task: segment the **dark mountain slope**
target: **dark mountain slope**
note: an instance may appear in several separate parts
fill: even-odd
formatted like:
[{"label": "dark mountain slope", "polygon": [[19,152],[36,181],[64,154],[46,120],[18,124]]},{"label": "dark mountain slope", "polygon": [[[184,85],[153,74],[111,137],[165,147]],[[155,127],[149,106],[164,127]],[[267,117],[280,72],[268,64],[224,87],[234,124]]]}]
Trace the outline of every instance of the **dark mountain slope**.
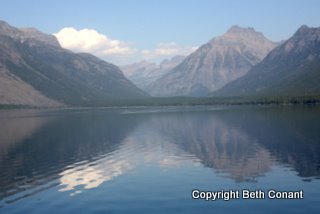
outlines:
[{"label": "dark mountain slope", "polygon": [[137,88],[134,84],[127,80],[119,68],[115,66],[89,54],[76,54],[60,47],[54,37],[50,35],[46,35],[35,30],[20,30],[12,27],[1,21],[0,26],[0,63],[2,72],[20,79],[24,83],[29,85],[36,91],[48,98],[63,103],[73,105],[95,105],[95,103],[106,101],[112,99],[116,99],[139,98],[148,96],[146,93]]},{"label": "dark mountain slope", "polygon": [[320,89],[320,28],[310,28],[306,26],[301,26],[291,38],[270,52],[264,60],[253,68],[244,76],[228,84],[219,90],[213,93],[214,96],[291,96],[320,95]]}]

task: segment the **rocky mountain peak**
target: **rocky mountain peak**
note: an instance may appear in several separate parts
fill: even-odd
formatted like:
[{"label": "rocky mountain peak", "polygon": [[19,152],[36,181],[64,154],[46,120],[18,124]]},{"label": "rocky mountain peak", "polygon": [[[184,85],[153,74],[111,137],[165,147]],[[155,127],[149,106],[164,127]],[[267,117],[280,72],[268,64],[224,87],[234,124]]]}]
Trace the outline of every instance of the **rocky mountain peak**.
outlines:
[{"label": "rocky mountain peak", "polygon": [[250,33],[256,33],[255,29],[252,27],[244,28],[237,25],[235,25],[231,27],[230,26],[229,30],[227,30],[226,34],[235,34]]},{"label": "rocky mountain peak", "polygon": [[292,37],[283,43],[284,44],[280,46],[269,56],[267,57],[272,58],[276,58],[280,59],[280,58],[285,56],[288,54],[295,54],[300,53],[301,56],[307,57],[310,55],[314,56],[315,55],[319,55],[319,51],[318,50],[320,42],[320,27],[316,28],[309,27],[305,25],[303,25],[298,29]]},{"label": "rocky mountain peak", "polygon": [[19,33],[19,31],[15,28],[12,27],[5,22],[0,20],[0,35],[6,35],[12,37],[16,37]]},{"label": "rocky mountain peak", "polygon": [[[224,52],[229,49],[236,49],[244,51],[256,52],[260,60],[265,57],[266,53],[268,52],[276,46],[276,44],[267,39],[261,32],[257,32],[254,28],[250,27],[245,28],[235,25],[230,28],[226,33],[220,36],[214,38],[208,43],[213,47],[219,49]],[[242,48],[246,46],[245,50]]]},{"label": "rocky mountain peak", "polygon": [[320,27],[316,28],[312,27],[308,27],[307,25],[302,25],[296,32],[291,39],[299,38],[311,40],[316,40],[320,38]]},{"label": "rocky mountain peak", "polygon": [[140,88],[146,91],[150,91],[151,89],[151,85],[157,80],[168,73],[171,69],[181,63],[185,57],[180,55],[177,55],[170,59],[165,59],[158,63],[143,61],[124,66],[121,67],[121,68],[128,79],[129,79],[134,83]]},{"label": "rocky mountain peak", "polygon": [[260,32],[256,32],[254,28],[252,27],[250,27],[244,28],[237,25],[235,25],[228,29],[226,33],[219,37],[217,37],[219,41],[220,40],[235,40],[239,41],[243,40],[248,41],[253,39],[254,40],[260,39],[259,40],[265,39],[264,35]]},{"label": "rocky mountain peak", "polygon": [[214,95],[221,96],[274,96],[296,96],[317,95],[320,91],[319,83],[320,59],[320,28],[313,28],[303,25],[298,29],[294,35],[274,49],[264,58],[262,62],[253,67],[246,75],[232,82],[214,93]]},{"label": "rocky mountain peak", "polygon": [[11,26],[5,22],[0,20],[0,35],[3,35],[8,36],[16,40],[20,40],[20,42],[23,42],[28,39],[36,40],[36,41],[44,43],[58,47],[60,47],[60,45],[58,41],[55,36],[46,34],[41,32],[34,28],[22,28],[18,29]]},{"label": "rocky mountain peak", "polygon": [[166,69],[171,68],[174,66],[172,65],[177,65],[182,62],[185,57],[186,56],[179,55],[178,55],[174,56],[174,57],[170,59],[166,59],[162,61],[161,61],[159,65],[161,69]]},{"label": "rocky mountain peak", "polygon": [[232,26],[226,33],[221,36],[214,38],[191,54],[169,72],[154,83],[149,91],[153,96],[203,96],[222,87],[226,84],[246,74],[250,69],[264,58],[270,50],[271,50],[277,45],[264,37],[262,33],[257,32],[252,28],[244,28],[237,26]]}]

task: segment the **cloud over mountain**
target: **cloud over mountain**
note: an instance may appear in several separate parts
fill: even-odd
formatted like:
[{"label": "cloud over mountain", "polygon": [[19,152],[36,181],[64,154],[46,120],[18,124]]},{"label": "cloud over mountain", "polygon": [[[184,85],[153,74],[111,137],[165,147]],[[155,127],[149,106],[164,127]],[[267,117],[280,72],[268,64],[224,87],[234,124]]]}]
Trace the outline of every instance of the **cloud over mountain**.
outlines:
[{"label": "cloud over mountain", "polygon": [[105,35],[100,33],[93,29],[83,28],[85,29],[78,30],[72,27],[65,27],[58,32],[54,34],[57,38],[61,46],[67,49],[72,50],[76,52],[87,52],[92,53],[98,56],[102,57],[110,55],[126,55],[134,53],[135,50],[130,47],[124,42],[118,40],[114,40],[109,38]]},{"label": "cloud over mountain", "polygon": [[145,59],[151,59],[161,57],[171,57],[177,55],[187,55],[191,53],[197,49],[199,47],[195,46],[180,46],[174,42],[170,42],[166,43],[159,43],[155,49],[153,50],[146,50],[146,49],[141,51],[142,54]]},{"label": "cloud over mountain", "polygon": [[85,52],[90,53],[99,57],[105,60],[110,61],[117,64],[127,64],[143,60],[160,61],[166,58],[169,58],[178,55],[187,55],[199,48],[195,46],[181,46],[174,42],[161,42],[157,44],[155,48],[141,49],[132,46],[132,42],[121,41],[116,39],[112,39],[105,35],[93,29],[86,28],[78,30],[72,27],[64,27],[59,32],[52,34],[57,38],[59,42],[62,47],[76,52]]}]

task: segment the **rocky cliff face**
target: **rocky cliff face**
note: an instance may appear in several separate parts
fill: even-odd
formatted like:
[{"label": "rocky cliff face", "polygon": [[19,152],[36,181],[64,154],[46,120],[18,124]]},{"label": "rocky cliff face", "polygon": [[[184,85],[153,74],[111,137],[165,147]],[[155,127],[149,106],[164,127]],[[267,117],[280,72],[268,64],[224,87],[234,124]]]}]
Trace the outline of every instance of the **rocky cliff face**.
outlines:
[{"label": "rocky cliff face", "polygon": [[143,97],[148,95],[139,89],[127,79],[125,77],[120,69],[114,65],[101,60],[89,54],[76,54],[70,51],[61,48],[57,40],[54,36],[45,34],[33,29],[18,29],[10,26],[4,22],[0,22],[0,82],[2,83],[0,87],[0,104],[15,104],[39,106],[54,106],[63,104],[72,105],[94,105],[105,102],[111,99],[117,99]]},{"label": "rocky cliff face", "polygon": [[150,91],[151,87],[149,86],[151,85],[157,80],[169,72],[173,68],[183,61],[183,59],[186,57],[182,56],[176,56],[171,59],[166,59],[161,62],[162,63],[157,64],[152,62],[144,61],[128,65],[121,67],[121,68],[128,79],[130,80],[140,88],[145,91]]},{"label": "rocky cliff face", "polygon": [[252,67],[263,59],[269,51],[273,49],[276,45],[264,37],[262,33],[257,32],[252,28],[242,28],[237,26],[233,26],[223,35],[215,38],[190,55],[181,63],[153,84],[150,89],[150,93],[159,96],[178,96],[182,95],[193,96],[202,96],[207,94],[220,88],[226,84],[246,74]]},{"label": "rocky cliff face", "polygon": [[319,83],[320,79],[320,28],[310,28],[302,25],[292,37],[280,45],[268,54],[262,62],[258,64],[244,76],[235,81],[230,83],[213,94],[217,96],[295,96],[316,95],[320,95],[320,87]]}]

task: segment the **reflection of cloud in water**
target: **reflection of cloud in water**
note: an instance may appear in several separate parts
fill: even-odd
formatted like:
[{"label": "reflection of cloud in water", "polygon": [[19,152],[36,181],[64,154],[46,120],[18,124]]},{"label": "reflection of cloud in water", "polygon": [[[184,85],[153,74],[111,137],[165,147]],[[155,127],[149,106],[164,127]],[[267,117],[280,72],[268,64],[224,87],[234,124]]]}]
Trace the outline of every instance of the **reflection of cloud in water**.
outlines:
[{"label": "reflection of cloud in water", "polygon": [[159,117],[152,119],[138,127],[128,136],[123,140],[121,146],[115,151],[106,155],[98,160],[70,166],[68,169],[61,173],[60,183],[62,187],[59,191],[72,191],[69,195],[74,195],[80,193],[84,190],[98,187],[102,184],[126,173],[131,170],[134,171],[140,167],[158,167],[162,169],[172,169],[190,166],[195,166],[204,165],[224,174],[228,177],[240,182],[247,181],[254,182],[257,177],[261,176],[266,172],[270,170],[273,163],[273,159],[268,151],[257,144],[255,139],[235,128],[229,127],[217,118],[199,117],[193,118],[183,117]]},{"label": "reflection of cloud in water", "polygon": [[199,162],[189,156],[185,157],[183,152],[177,145],[162,141],[161,136],[153,133],[151,139],[149,135],[145,135],[144,129],[138,129],[124,140],[122,146],[120,146],[118,150],[108,154],[105,156],[95,161],[89,161],[82,163],[76,163],[67,167],[67,169],[60,174],[60,184],[62,188],[58,191],[71,191],[70,196],[82,193],[84,190],[98,187],[105,182],[110,181],[117,177],[122,175],[143,165],[146,166],[155,166],[163,169],[179,167],[192,164],[197,166]]},{"label": "reflection of cloud in water", "polygon": [[103,159],[99,160],[99,163],[91,163],[84,165],[68,169],[61,173],[62,177],[60,178],[60,182],[63,187],[58,191],[65,191],[76,190],[70,194],[71,196],[75,194],[81,193],[83,191],[78,190],[82,185],[84,189],[90,189],[95,188],[99,186],[104,182],[109,181],[116,177],[121,175],[132,168],[132,164],[126,160],[120,160],[110,161],[108,157],[107,159]]},{"label": "reflection of cloud in water", "polygon": [[[281,142],[272,145],[274,132],[282,130],[278,135],[279,140],[297,139],[297,134],[287,126],[288,131],[279,125],[278,116],[274,115],[276,121],[271,121],[268,127],[264,125],[264,118],[269,119],[270,115],[259,112],[255,116],[250,110],[248,114],[230,111],[224,111],[216,113],[199,112],[193,113],[186,113],[151,115],[147,121],[139,126],[121,141],[121,146],[115,151],[106,155],[97,162],[75,167],[71,173],[64,172],[61,178],[62,190],[82,191],[78,188],[87,189],[93,188],[124,174],[129,170],[138,171],[139,167],[157,167],[161,169],[175,169],[188,166],[203,166],[211,168],[221,176],[225,176],[239,182],[254,182],[271,170],[273,165],[278,165],[280,161],[276,158],[275,153],[285,157],[292,158],[297,151],[286,146],[283,150]],[[307,145],[296,142],[303,154],[303,149],[309,152]],[[313,164],[307,156],[298,156],[309,162],[301,166]],[[318,151],[317,147],[311,147],[311,151]],[[259,127],[263,132],[255,130]],[[266,136],[263,131],[268,131]],[[296,162],[300,165],[303,161]]]}]

